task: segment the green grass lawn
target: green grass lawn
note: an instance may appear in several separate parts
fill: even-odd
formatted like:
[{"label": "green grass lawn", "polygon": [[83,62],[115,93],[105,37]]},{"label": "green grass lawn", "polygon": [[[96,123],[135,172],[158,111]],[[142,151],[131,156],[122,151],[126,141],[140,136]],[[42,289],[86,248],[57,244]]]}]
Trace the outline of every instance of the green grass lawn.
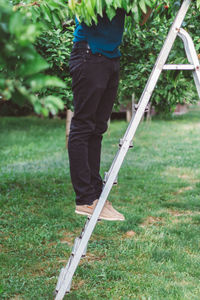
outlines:
[{"label": "green grass lawn", "polygon": [[[71,292],[65,299],[138,299],[142,300],[167,299],[200,299],[200,132],[200,108],[194,108],[187,115],[176,117],[169,121],[156,120],[141,124],[134,140],[134,149],[130,150],[120,171],[118,186],[114,187],[109,198],[117,209],[125,215],[126,222],[100,222],[96,227],[89,244],[87,257],[82,260],[75,274]],[[53,294],[61,267],[65,265],[69,257],[74,238],[78,235],[86,218],[74,214],[75,203],[73,190],[71,186],[67,153],[65,147],[65,122],[61,120],[43,120],[31,117],[24,118],[0,118],[0,190],[1,212],[0,299],[53,299]],[[108,170],[117,150],[117,145],[127,126],[125,122],[112,122],[103,142],[102,165],[102,174]]]}]

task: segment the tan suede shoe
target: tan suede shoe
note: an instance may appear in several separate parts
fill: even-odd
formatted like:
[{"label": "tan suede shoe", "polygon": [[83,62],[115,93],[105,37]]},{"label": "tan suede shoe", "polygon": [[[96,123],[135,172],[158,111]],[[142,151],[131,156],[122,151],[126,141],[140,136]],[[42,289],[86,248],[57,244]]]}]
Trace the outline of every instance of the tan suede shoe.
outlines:
[{"label": "tan suede shoe", "polygon": [[116,210],[108,200],[107,200],[105,204],[105,207],[109,208],[107,209],[111,211],[120,217],[123,222],[125,220],[125,217],[122,215],[124,214],[122,214]]},{"label": "tan suede shoe", "polygon": [[[111,221],[124,221],[125,219],[123,215],[114,209],[111,203],[107,201],[99,217],[99,219],[101,219]],[[97,204],[98,200],[97,198],[93,203],[92,205],[76,205],[75,213],[82,215],[91,216]]]}]

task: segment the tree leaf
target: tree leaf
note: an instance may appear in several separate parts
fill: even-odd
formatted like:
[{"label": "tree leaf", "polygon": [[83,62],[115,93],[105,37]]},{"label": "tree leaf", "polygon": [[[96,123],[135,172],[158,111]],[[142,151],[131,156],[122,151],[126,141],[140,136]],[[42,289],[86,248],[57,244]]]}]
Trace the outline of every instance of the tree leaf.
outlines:
[{"label": "tree leaf", "polygon": [[30,86],[33,92],[38,91],[45,87],[53,87],[66,88],[66,84],[60,79],[58,77],[41,74],[38,75],[33,77],[26,82],[30,85]]}]

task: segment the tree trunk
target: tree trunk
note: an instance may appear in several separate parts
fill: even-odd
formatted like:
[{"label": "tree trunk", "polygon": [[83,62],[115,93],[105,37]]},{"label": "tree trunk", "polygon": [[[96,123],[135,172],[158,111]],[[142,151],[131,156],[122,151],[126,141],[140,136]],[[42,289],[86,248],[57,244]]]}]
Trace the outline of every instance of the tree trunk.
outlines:
[{"label": "tree trunk", "polygon": [[135,98],[134,92],[132,95],[132,102],[127,105],[126,112],[126,120],[129,124],[130,122],[134,112]]},{"label": "tree trunk", "polygon": [[148,112],[146,114],[146,121],[149,122],[150,122],[152,118],[151,119],[152,114],[151,116],[152,106],[150,101],[148,104]]},{"label": "tree trunk", "polygon": [[129,124],[130,123],[132,116],[132,112],[131,105],[127,105],[126,112],[126,120]]},{"label": "tree trunk", "polygon": [[71,120],[73,116],[73,112],[71,110],[67,109],[66,112],[66,148],[68,148],[68,143],[70,128]]},{"label": "tree trunk", "polygon": [[[135,106],[137,107],[138,105],[135,100],[135,95],[133,92],[132,97],[132,107],[130,103],[127,107],[127,121],[130,122],[132,117],[135,112]],[[149,102],[147,106],[148,110],[148,112],[145,112],[141,120],[142,121],[146,120],[147,121],[151,121],[151,102]]]}]

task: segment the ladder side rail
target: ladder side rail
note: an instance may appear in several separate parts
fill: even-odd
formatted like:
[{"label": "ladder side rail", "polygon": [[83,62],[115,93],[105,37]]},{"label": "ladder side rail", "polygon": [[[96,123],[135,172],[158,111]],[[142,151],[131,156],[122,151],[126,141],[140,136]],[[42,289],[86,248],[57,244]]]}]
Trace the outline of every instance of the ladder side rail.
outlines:
[{"label": "ladder side rail", "polygon": [[129,126],[126,132],[123,144],[119,151],[118,155],[112,168],[109,172],[109,176],[92,216],[88,224],[87,230],[84,233],[79,246],[75,254],[62,285],[55,299],[56,300],[62,300],[65,294],[66,288],[69,284],[72,278],[80,260],[86,246],[91,236],[96,224],[100,214],[105,204],[107,198],[112,188],[113,184],[129,148],[130,143],[134,136],[137,128],[141,120],[147,105],[158,80],[161,73],[163,67],[167,59],[178,33],[178,31],[184,19],[190,5],[191,0],[185,0],[182,5],[173,24],[169,33],[166,41],[163,47],[151,74],[144,91],[140,99],[140,104],[135,116],[131,121]]},{"label": "ladder side rail", "polygon": [[181,34],[181,28],[178,34],[179,38],[180,37],[184,44],[184,47],[186,55],[187,58],[190,63],[193,63],[192,57],[190,52],[188,40],[185,34],[183,34],[183,30]]},{"label": "ladder side rail", "polygon": [[193,75],[195,83],[199,97],[200,99],[200,63],[198,58],[197,53],[195,49],[194,43],[191,37],[188,32],[181,28],[178,34],[178,35],[182,40],[184,43],[185,51],[189,62],[194,65],[195,71],[194,69]]}]

